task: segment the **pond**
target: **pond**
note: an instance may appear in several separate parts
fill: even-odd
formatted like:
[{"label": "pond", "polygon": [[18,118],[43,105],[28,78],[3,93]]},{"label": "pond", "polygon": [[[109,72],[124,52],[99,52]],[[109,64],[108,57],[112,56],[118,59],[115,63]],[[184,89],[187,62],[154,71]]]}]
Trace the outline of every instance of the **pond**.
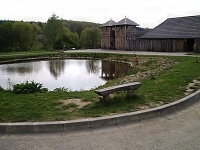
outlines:
[{"label": "pond", "polygon": [[50,89],[48,90],[53,90],[56,88],[64,87],[71,91],[88,90],[99,86],[105,84],[107,80],[111,79],[116,78],[123,75],[128,73],[130,69],[130,65],[123,63],[105,60],[77,60],[67,59],[65,60],[55,60],[35,61],[19,63],[10,64],[6,64],[0,65],[0,86],[4,88],[4,89],[8,89],[12,88],[12,84],[23,83],[27,81],[32,81],[43,84],[43,87]]}]

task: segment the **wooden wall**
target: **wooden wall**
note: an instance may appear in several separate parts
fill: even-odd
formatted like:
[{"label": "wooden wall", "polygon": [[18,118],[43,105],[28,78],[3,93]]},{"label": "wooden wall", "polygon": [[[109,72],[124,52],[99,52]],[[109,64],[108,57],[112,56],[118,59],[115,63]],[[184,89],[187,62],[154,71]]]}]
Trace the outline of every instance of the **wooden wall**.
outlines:
[{"label": "wooden wall", "polygon": [[104,49],[110,49],[110,32],[111,28],[109,27],[105,27],[101,28],[101,48]]},{"label": "wooden wall", "polygon": [[115,49],[115,28],[111,27],[104,27],[102,28],[101,29],[101,48],[104,49]]},{"label": "wooden wall", "polygon": [[154,40],[150,39],[151,40],[147,39],[136,39],[138,40],[133,40],[129,42],[129,47],[130,49],[128,50],[136,50],[151,51],[173,51],[173,41],[171,40],[156,40],[152,39]]},{"label": "wooden wall", "polygon": [[121,49],[121,50],[125,49],[125,26],[119,26],[115,28],[115,49],[119,49],[117,50]]},{"label": "wooden wall", "polygon": [[150,51],[167,52],[179,52],[184,51],[184,39],[139,39],[135,40],[127,41],[127,44],[129,48],[129,50],[133,50],[146,51]]},{"label": "wooden wall", "polygon": [[136,32],[136,27],[134,26],[127,26],[126,31],[126,42],[125,40],[126,44],[125,43],[126,47],[125,49],[130,50],[128,49],[132,49],[131,46],[132,44],[131,43],[137,39],[135,38]]},{"label": "wooden wall", "polygon": [[176,44],[175,42],[175,48],[173,50],[176,52],[180,52],[184,51],[185,44],[185,40],[183,39],[178,39],[180,40],[175,40]]},{"label": "wooden wall", "polygon": [[[108,49],[127,50],[145,51],[149,51],[168,52],[179,52],[188,51],[188,45],[185,39],[135,39],[136,29],[134,26],[118,26],[114,27],[103,27],[102,30],[101,49]],[[196,39],[196,41],[198,45],[198,52],[200,52],[200,38],[198,39]]]},{"label": "wooden wall", "polygon": [[200,38],[198,39],[196,39],[197,48],[196,52],[200,53]]}]

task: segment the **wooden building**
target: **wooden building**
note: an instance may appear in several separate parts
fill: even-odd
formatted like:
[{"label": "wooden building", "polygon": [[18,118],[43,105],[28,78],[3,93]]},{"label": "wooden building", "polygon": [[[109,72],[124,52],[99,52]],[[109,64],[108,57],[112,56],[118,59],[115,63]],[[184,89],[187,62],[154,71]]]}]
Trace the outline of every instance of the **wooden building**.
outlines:
[{"label": "wooden building", "polygon": [[115,26],[116,22],[112,20],[109,21],[105,23],[100,26],[101,30],[101,48],[104,49],[114,49],[115,47]]},{"label": "wooden building", "polygon": [[175,52],[200,52],[200,15],[196,16],[181,17],[173,18],[169,18],[159,25],[153,29],[148,32],[138,39],[135,38],[136,32],[136,27],[138,24],[125,17],[125,18],[120,21],[116,23],[112,20],[100,26],[102,33],[102,38],[101,49],[112,49],[131,50],[152,51]]},{"label": "wooden building", "polygon": [[126,50],[130,49],[131,42],[135,40],[136,30],[136,26],[138,26],[138,24],[129,19],[125,17],[125,18],[116,23],[112,20],[109,21],[105,23],[100,26],[101,30],[101,48],[104,49],[119,49],[123,50],[128,49]]},{"label": "wooden building", "polygon": [[[188,16],[190,17],[185,17],[169,18],[159,25],[142,36],[139,41],[135,41],[131,44],[133,44],[133,50],[157,51],[166,51],[181,52],[185,51],[189,52],[196,51],[198,52],[200,47],[200,16]],[[195,46],[195,51],[194,49],[194,45],[197,45]]]}]

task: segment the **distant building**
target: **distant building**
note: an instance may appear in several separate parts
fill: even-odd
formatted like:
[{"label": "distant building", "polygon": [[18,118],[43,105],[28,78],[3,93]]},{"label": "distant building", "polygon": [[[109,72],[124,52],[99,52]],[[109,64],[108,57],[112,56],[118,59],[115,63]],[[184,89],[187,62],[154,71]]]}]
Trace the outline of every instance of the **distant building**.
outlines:
[{"label": "distant building", "polygon": [[118,22],[111,20],[105,23],[100,26],[101,30],[101,48],[104,49],[119,49],[123,50],[126,49],[130,49],[130,45],[131,41],[135,40],[136,30],[136,26],[138,26],[138,24],[129,19],[125,17],[125,18]]},{"label": "distant building", "polygon": [[159,25],[150,31],[145,34],[140,38],[142,41],[143,47],[140,47],[140,50],[161,51],[169,51],[180,52],[185,51],[192,52],[194,47],[194,44],[197,44],[198,48],[195,50],[199,51],[200,41],[200,17],[199,15],[197,16],[180,17],[174,18],[169,18]]},{"label": "distant building", "polygon": [[175,52],[200,52],[200,15],[197,16],[180,17],[174,18],[169,18],[159,25],[145,34],[139,39],[135,39],[136,31],[136,27],[138,24],[125,17],[125,18],[118,22],[117,23],[111,20],[100,26],[102,33],[101,49],[114,49],[131,50],[152,51]]}]

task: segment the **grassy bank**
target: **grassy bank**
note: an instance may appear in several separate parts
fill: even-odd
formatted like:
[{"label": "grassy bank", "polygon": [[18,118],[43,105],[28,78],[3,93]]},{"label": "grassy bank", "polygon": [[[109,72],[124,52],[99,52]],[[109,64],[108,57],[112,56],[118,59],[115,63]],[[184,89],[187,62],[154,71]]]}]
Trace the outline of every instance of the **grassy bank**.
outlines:
[{"label": "grassy bank", "polygon": [[16,52],[4,53],[0,53],[0,62],[5,61],[13,60],[24,59],[31,58],[46,57],[50,57],[58,55],[58,53],[54,51],[34,51],[30,52]]},{"label": "grassy bank", "polygon": [[[135,92],[135,98],[126,98],[125,94],[124,92],[115,94],[111,96],[112,98],[110,102],[106,105],[97,94],[94,93],[95,90],[75,92],[68,92],[60,90],[54,92],[31,94],[15,94],[10,91],[4,91],[0,92],[0,122],[11,122],[34,121],[42,121],[65,120],[89,117],[95,117],[139,110],[157,106],[174,101],[185,96],[185,91],[189,83],[190,83],[195,79],[200,80],[200,62],[196,62],[194,57],[157,57],[139,56],[143,61],[139,66],[134,66],[134,70],[128,75],[107,82],[103,87],[124,83],[136,81],[140,81],[143,85]],[[65,57],[75,58],[79,57],[111,59],[116,60],[125,61],[133,63],[132,56],[119,54],[75,53],[69,53]],[[82,101],[80,102],[88,104],[80,108],[78,104],[72,102],[78,99]],[[14,55],[12,56],[6,56],[6,60],[13,59],[18,59],[22,57],[19,55]],[[200,86],[198,82],[191,89],[198,90]],[[37,58],[48,54],[44,53],[37,53]],[[22,58],[28,58],[33,56],[24,54]],[[2,55],[0,57],[0,61],[5,60]],[[65,102],[70,101],[70,104]],[[52,54],[48,56],[52,57]]]}]

